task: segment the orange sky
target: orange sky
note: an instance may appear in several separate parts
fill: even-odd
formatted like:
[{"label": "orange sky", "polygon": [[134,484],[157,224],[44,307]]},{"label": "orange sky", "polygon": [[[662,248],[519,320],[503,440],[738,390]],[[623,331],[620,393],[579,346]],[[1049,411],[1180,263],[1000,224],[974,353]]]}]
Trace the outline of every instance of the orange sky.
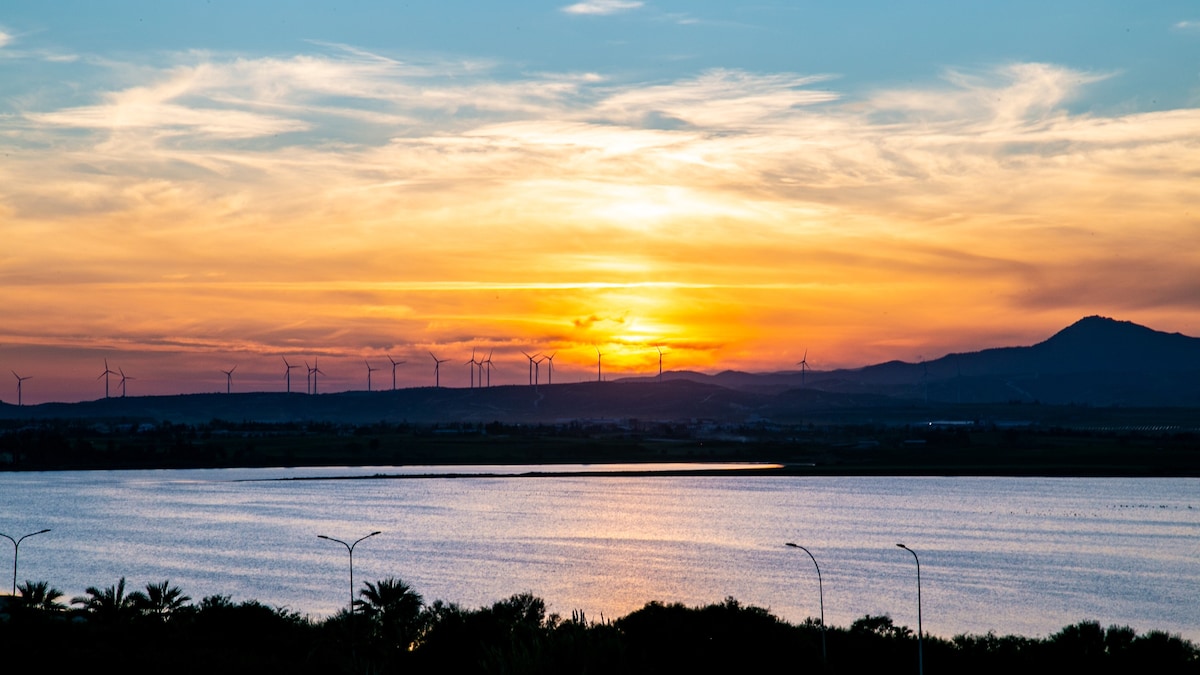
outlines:
[{"label": "orange sky", "polygon": [[294,363],[321,357],[324,391],[366,388],[366,358],[376,387],[391,385],[387,354],[400,361],[400,386],[433,384],[432,351],[443,357],[442,384],[467,386],[470,353],[495,351],[494,383],[523,383],[528,371],[521,351],[555,353],[556,382],[595,378],[597,347],[611,376],[656,373],[660,345],[667,369],[791,369],[807,348],[809,364],[818,370],[1038,341],[1085,315],[1100,314],[1200,336],[1200,106],[1164,110],[1072,109],[1071,102],[1116,76],[1044,63],[1012,62],[983,70],[946,69],[921,85],[842,90],[836,77],[714,68],[667,80],[639,81],[591,72],[537,72],[499,79],[483,64],[450,61],[418,64],[341,46],[286,56],[184,55],[173,63],[105,66],[119,72],[76,101],[30,103],[0,120],[0,216],[4,242],[0,257],[0,367],[26,376],[25,403],[102,397],[103,358],[130,374],[129,395],[224,390],[223,370],[237,364],[234,390],[283,388],[283,355]]}]

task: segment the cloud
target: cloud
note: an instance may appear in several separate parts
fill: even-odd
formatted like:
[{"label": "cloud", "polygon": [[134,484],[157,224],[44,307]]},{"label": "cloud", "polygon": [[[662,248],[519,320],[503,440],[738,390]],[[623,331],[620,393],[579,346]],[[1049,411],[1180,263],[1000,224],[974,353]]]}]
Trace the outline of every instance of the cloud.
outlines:
[{"label": "cloud", "polygon": [[260,353],[362,354],[372,345],[395,343],[426,359],[422,349],[488,344],[526,347],[554,340],[563,371],[595,365],[595,343],[616,368],[623,348],[632,367],[646,358],[638,345],[686,343],[713,346],[677,367],[752,367],[781,350],[777,336],[804,333],[826,360],[849,366],[892,357],[934,331],[959,349],[966,325],[974,336],[1038,322],[1056,327],[1104,307],[1194,318],[1196,252],[1195,167],[1200,165],[1200,109],[1143,113],[1071,112],[1066,105],[1104,75],[1036,62],[948,73],[936,86],[887,89],[851,96],[831,76],[716,69],[671,81],[630,82],[594,73],[536,73],[502,77],[491,64],[402,60],[336,47],[290,58],[230,58],[192,52],[161,68],[121,68],[124,85],[83,89],[70,103],[0,116],[0,201],[8,256],[0,259],[0,290],[7,314],[0,341],[126,345],[151,351],[179,345]]},{"label": "cloud", "polygon": [[1179,31],[1193,33],[1200,33],[1200,20],[1182,20],[1173,25],[1173,29]]},{"label": "cloud", "polygon": [[587,330],[599,323],[608,322],[606,323],[622,324],[626,322],[626,317],[602,317],[594,314],[584,317],[580,317],[572,320],[572,324],[577,328]]},{"label": "cloud", "polygon": [[3,27],[0,27],[0,48],[3,48],[12,42],[13,36],[5,31]]},{"label": "cloud", "polygon": [[569,14],[586,15],[609,15],[641,8],[645,3],[637,0],[586,0],[584,1],[563,7],[562,11]]}]

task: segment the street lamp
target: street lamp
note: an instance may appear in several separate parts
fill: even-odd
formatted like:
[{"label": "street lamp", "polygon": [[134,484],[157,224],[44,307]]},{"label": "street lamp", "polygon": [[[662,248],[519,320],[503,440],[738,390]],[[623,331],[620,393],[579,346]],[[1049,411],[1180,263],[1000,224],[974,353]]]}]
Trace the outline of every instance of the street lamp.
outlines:
[{"label": "street lamp", "polygon": [[826,635],[826,628],[824,616],[823,601],[823,583],[819,567],[812,553],[805,547],[794,543],[788,542],[786,546],[803,550],[812,560],[817,571],[819,586],[820,610],[821,633],[822,639],[822,656],[823,666],[827,666]]},{"label": "street lamp", "polygon": [[317,535],[318,538],[335,542],[341,544],[347,548],[349,554],[350,580],[350,615],[353,616],[354,612],[354,594],[353,571],[353,551],[355,546],[360,542],[381,533],[380,531],[375,531],[349,544],[343,541],[323,535]]},{"label": "street lamp", "polygon": [[919,675],[923,675],[923,636],[921,620],[921,598],[920,567],[919,558],[916,552],[899,542],[897,546],[908,551],[913,555],[916,562],[917,572],[918,608],[918,671]]},{"label": "street lamp", "polygon": [[12,596],[16,595],[17,564],[18,560],[19,545],[26,538],[52,531],[49,529],[44,529],[39,531],[27,534],[16,539],[6,534],[0,533],[0,535],[10,540],[14,546],[13,571]]}]

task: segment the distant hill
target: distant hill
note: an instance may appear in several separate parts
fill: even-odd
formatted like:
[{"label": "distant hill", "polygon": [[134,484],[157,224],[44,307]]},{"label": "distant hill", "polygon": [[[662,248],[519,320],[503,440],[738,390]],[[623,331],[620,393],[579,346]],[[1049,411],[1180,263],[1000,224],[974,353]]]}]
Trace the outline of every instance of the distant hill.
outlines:
[{"label": "distant hill", "polygon": [[664,379],[681,377],[746,391],[773,395],[802,386],[820,391],[878,395],[904,399],[958,403],[991,403],[1013,401],[1110,406],[1200,406],[1200,338],[1156,331],[1131,322],[1090,315],[1033,346],[991,348],[976,352],[952,354],[922,363],[892,361],[862,368],[825,371],[757,373],[726,371],[713,375],[664,373]]},{"label": "distant hill", "polygon": [[989,416],[994,413],[979,408],[973,412],[951,406],[989,406],[1034,403],[1098,406],[1200,408],[1200,339],[1155,331],[1132,323],[1088,316],[1038,344],[950,355],[923,363],[889,362],[856,369],[826,371],[759,373],[727,371],[711,375],[693,372],[666,372],[662,378],[639,378],[609,382],[479,388],[425,388],[315,395],[275,393],[215,394],[111,398],[79,403],[54,403],[20,407],[0,403],[0,420],[59,419],[196,422],[226,421],[374,423],[567,423],[574,420],[710,420],[729,423],[776,421],[785,423],[834,421],[902,423],[951,415]]}]

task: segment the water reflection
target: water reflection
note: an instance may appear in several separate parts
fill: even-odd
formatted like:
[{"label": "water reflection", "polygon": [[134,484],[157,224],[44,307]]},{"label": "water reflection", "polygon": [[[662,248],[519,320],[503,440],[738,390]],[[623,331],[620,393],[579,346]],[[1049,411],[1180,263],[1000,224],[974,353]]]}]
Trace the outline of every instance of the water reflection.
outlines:
[{"label": "water reflection", "polygon": [[[651,600],[704,604],[732,596],[797,621],[815,613],[816,577],[800,573],[783,541],[802,543],[821,559],[828,622],[844,626],[865,614],[890,614],[897,623],[917,627],[911,561],[897,555],[894,542],[903,541],[921,552],[926,632],[946,636],[969,631],[1042,635],[1082,619],[1174,631],[1200,640],[1200,611],[1192,600],[1199,585],[1200,481],[1193,479],[830,478],[750,476],[577,476],[526,478],[492,476],[494,467],[450,468],[476,477],[424,480],[264,481],[258,479],[430,472],[430,467],[320,468],[0,474],[0,524],[55,530],[21,551],[21,578],[46,579],[70,596],[125,576],[136,586],[168,578],[194,598],[217,593],[282,605],[311,615],[329,615],[345,605],[345,552],[320,546],[316,534],[345,538],[377,529],[383,532],[354,551],[356,580],[401,576],[428,599],[442,599],[476,607],[524,590],[543,597],[559,614],[582,608],[592,618],[621,616]],[[578,469],[592,473],[612,468],[599,465]],[[541,468],[517,467],[514,474]]]}]

